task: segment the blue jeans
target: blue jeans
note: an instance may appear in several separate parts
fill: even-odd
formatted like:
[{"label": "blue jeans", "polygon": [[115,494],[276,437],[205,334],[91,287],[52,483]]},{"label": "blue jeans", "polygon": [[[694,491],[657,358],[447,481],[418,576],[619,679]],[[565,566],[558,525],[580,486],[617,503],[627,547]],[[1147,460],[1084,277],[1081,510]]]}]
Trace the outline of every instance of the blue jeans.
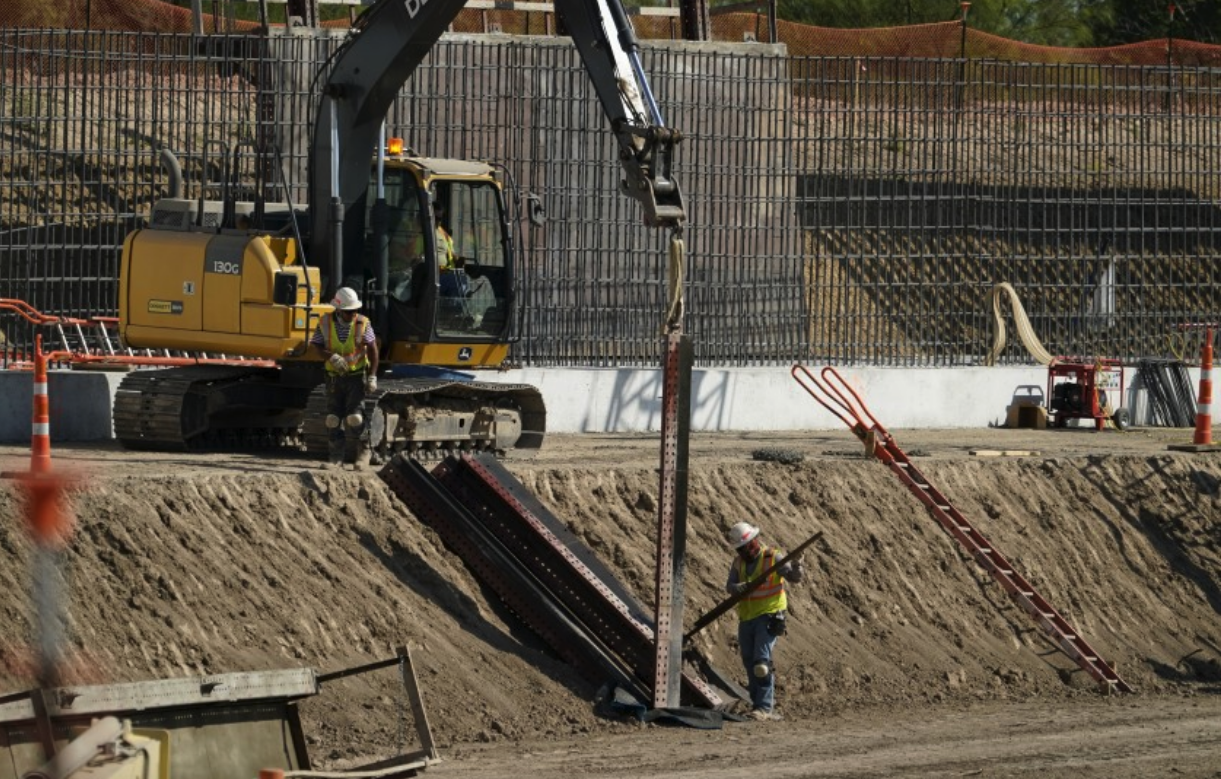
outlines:
[{"label": "blue jeans", "polygon": [[445,270],[440,273],[440,291],[442,296],[453,297],[466,297],[469,291],[469,280],[464,271],[457,269],[452,270]]},{"label": "blue jeans", "polygon": [[[753,708],[770,712],[774,709],[775,675],[772,657],[777,638],[769,633],[767,627],[772,614],[765,614],[749,620],[739,622],[738,637],[742,661],[746,671],[748,682],[747,688],[751,698]],[[762,680],[754,675],[754,666],[764,662],[770,670]]]}]

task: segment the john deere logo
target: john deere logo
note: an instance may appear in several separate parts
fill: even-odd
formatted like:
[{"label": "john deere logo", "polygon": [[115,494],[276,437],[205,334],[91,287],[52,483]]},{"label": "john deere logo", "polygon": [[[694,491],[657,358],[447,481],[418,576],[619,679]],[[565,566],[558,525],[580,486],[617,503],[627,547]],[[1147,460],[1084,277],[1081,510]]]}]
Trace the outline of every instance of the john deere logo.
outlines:
[{"label": "john deere logo", "polygon": [[462,362],[469,361],[472,356],[472,349],[469,347],[461,347],[458,351],[457,359]]}]

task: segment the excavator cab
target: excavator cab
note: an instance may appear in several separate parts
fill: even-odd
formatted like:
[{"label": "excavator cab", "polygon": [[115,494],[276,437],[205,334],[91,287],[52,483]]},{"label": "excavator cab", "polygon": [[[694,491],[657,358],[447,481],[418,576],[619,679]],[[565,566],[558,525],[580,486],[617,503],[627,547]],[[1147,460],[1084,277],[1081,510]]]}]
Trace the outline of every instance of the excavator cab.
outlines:
[{"label": "excavator cab", "polygon": [[[379,236],[375,208],[366,209],[364,257],[365,285],[377,290],[380,246],[386,245],[386,286],[388,301],[384,324],[375,322],[375,329],[384,334],[383,353],[390,364],[423,364],[453,367],[496,365],[504,359],[513,303],[513,247],[505,212],[503,191],[490,166],[464,161],[400,157],[387,159],[380,185],[385,204],[385,238]],[[378,177],[370,183],[369,202],[377,203]]]}]

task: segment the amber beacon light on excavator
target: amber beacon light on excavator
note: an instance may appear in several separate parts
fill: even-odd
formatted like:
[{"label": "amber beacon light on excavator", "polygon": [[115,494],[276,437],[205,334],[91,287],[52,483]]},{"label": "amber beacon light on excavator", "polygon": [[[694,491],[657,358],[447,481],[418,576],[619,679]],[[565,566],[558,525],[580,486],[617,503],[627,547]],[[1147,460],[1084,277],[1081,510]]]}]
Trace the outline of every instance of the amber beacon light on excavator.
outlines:
[{"label": "amber beacon light on excavator", "polygon": [[[310,148],[309,203],[301,210],[286,202],[239,201],[226,190],[218,201],[184,198],[182,175],[172,152],[161,155],[170,173],[170,196],[155,203],[149,225],[127,236],[121,261],[119,310],[121,334],[127,347],[189,351],[243,358],[243,364],[210,363],[128,374],[115,395],[115,435],[129,448],[172,450],[289,446],[326,454],[324,363],[308,342],[339,286],[358,288],[377,337],[382,375],[363,408],[369,447],[383,456],[396,452],[533,449],[542,445],[546,413],[541,395],[534,386],[474,381],[460,370],[498,367],[506,360],[514,318],[519,196],[508,170],[492,164],[417,156],[397,138],[385,139],[384,116],[399,89],[464,5],[464,0],[379,0],[363,14],[334,58],[320,98]],[[619,0],[557,0],[555,6],[577,47],[617,142],[624,175],[621,190],[641,203],[645,224],[679,232],[686,217],[681,193],[669,170],[680,134],[665,127],[641,65],[634,35]]]}]

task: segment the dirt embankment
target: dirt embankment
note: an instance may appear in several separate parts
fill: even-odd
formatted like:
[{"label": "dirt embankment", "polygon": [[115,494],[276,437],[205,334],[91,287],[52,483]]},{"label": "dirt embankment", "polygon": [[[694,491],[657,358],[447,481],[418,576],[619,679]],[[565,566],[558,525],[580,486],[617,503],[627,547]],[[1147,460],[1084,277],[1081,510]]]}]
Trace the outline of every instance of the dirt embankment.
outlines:
[{"label": "dirt embankment", "polygon": [[[387,657],[402,643],[412,645],[432,723],[443,751],[481,742],[556,740],[635,728],[596,716],[590,702],[601,680],[581,679],[526,630],[373,475],[316,470],[304,462],[210,457],[149,466],[144,475],[106,466],[125,457],[114,451],[82,454],[98,471],[69,501],[79,524],[66,560],[72,600],[70,630],[84,680],[113,681],[306,665],[324,672]],[[1096,696],[1088,680],[950,539],[882,465],[856,457],[855,442],[842,437],[805,443],[806,461],[795,466],[750,461],[750,440],[736,447],[697,444],[690,474],[686,625],[718,602],[729,560],[723,530],[743,518],[762,524],[767,541],[792,546],[821,528],[826,536],[807,556],[809,581],[793,589],[792,628],[779,647],[779,703],[790,720],[823,722],[867,709],[884,718],[983,701],[1062,706]],[[1160,446],[1133,453],[1009,460],[949,456],[932,444],[917,465],[1143,696],[1194,696],[1221,683],[1221,455],[1170,455]],[[600,457],[595,445],[617,448],[613,438],[570,445],[568,466],[542,458],[510,468],[648,604],[652,594],[657,477],[655,455]],[[392,673],[344,683],[304,707],[314,755],[329,765],[389,753],[396,746],[398,700]],[[32,686],[18,660],[34,638],[28,594],[29,544],[20,529],[21,500],[11,487],[0,487],[0,693]],[[720,667],[738,673],[731,615],[705,631],[698,641]]]}]

